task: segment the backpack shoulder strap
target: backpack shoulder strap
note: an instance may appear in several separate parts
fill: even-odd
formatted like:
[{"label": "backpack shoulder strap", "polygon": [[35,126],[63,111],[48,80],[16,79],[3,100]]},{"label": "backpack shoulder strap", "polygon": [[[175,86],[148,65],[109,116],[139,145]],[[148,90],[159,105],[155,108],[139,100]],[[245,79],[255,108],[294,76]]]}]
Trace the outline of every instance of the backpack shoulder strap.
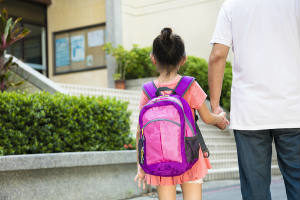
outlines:
[{"label": "backpack shoulder strap", "polygon": [[152,81],[145,83],[143,86],[143,90],[146,95],[149,99],[153,99],[153,98],[157,97],[156,94],[157,88],[154,83],[154,81]]},{"label": "backpack shoulder strap", "polygon": [[183,76],[179,82],[178,83],[175,89],[175,93],[182,97],[184,96],[187,91],[190,87],[193,82],[194,82],[195,78],[193,77],[187,76]]}]

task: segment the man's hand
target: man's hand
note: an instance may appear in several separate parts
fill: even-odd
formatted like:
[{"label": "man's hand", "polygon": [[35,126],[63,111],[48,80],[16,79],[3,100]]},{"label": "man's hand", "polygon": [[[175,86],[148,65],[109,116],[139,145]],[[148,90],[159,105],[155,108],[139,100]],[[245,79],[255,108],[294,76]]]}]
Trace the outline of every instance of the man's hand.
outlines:
[{"label": "man's hand", "polygon": [[223,121],[216,124],[215,126],[222,130],[224,130],[227,126],[228,124],[229,126],[229,122],[227,118],[226,119],[226,114],[221,107],[221,106],[218,105],[216,106],[211,105],[211,109],[214,114],[217,114],[222,116],[223,120]]},{"label": "man's hand", "polygon": [[224,112],[222,108],[219,106],[212,106],[211,108],[213,113],[215,114],[219,114],[223,112]]}]

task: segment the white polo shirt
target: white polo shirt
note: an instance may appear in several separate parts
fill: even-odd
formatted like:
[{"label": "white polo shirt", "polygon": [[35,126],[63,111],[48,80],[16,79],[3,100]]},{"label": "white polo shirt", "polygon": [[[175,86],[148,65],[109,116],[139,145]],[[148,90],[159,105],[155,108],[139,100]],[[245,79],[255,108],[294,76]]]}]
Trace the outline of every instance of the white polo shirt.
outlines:
[{"label": "white polo shirt", "polygon": [[226,0],[220,11],[214,35],[211,44],[218,43],[231,47],[234,53],[233,78],[231,93],[231,107],[230,128],[238,130],[255,130],[285,128],[300,128],[300,0]]}]

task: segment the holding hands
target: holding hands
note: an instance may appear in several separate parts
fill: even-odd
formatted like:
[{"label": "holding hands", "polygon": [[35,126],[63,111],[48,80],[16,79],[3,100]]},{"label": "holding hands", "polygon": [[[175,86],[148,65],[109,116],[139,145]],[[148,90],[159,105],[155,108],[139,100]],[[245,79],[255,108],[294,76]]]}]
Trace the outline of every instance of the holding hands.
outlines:
[{"label": "holding hands", "polygon": [[229,122],[227,118],[226,117],[226,113],[224,112],[222,112],[217,115],[219,119],[219,122],[216,123],[215,126],[222,130],[224,130],[227,126],[228,124],[229,126]]},{"label": "holding hands", "polygon": [[217,122],[215,126],[222,130],[224,130],[229,123],[228,119],[226,118],[226,114],[220,106],[215,106],[217,107],[212,106],[212,111],[213,113],[218,115],[220,121],[218,123]]},{"label": "holding hands", "polygon": [[216,126],[217,127],[222,130],[224,130],[229,124],[229,122],[226,117],[226,114],[220,106],[212,107],[212,113],[204,103],[198,110],[200,116],[204,123]]}]

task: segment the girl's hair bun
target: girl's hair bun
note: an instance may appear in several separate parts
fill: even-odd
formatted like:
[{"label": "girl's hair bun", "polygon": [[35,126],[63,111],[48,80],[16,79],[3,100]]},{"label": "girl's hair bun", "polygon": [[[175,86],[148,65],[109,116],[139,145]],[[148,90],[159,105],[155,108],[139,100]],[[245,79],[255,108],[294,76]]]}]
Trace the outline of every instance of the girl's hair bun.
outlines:
[{"label": "girl's hair bun", "polygon": [[167,67],[165,67],[169,73],[173,68],[177,68],[178,64],[179,64],[183,57],[185,57],[185,48],[184,43],[180,36],[174,33],[173,32],[171,28],[166,27],[162,29],[160,34],[154,39],[152,49],[152,53],[159,64]]},{"label": "girl's hair bun", "polygon": [[171,28],[163,28],[161,31],[161,39],[164,41],[170,41],[171,40],[172,30]]}]

